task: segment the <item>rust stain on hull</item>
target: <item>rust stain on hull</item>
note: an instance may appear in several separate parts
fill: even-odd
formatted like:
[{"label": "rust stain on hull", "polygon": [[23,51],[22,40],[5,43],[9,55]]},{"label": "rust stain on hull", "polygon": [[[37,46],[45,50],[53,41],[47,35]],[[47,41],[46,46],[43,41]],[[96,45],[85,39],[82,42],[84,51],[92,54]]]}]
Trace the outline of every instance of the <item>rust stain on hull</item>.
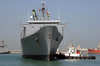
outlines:
[{"label": "rust stain on hull", "polygon": [[37,41],[43,52],[44,53],[43,49],[38,39]]},{"label": "rust stain on hull", "polygon": [[53,39],[50,37],[48,37],[48,39]]},{"label": "rust stain on hull", "polygon": [[33,51],[32,54],[34,55]]},{"label": "rust stain on hull", "polygon": [[48,56],[48,61],[50,61],[50,52]]}]

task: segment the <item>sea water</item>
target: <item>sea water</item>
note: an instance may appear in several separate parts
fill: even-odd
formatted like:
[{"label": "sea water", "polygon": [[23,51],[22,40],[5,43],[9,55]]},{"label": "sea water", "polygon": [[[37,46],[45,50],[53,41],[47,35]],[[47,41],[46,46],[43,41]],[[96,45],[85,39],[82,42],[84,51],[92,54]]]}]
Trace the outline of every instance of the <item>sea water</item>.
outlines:
[{"label": "sea water", "polygon": [[100,66],[100,55],[93,55],[91,56],[96,56],[96,59],[95,60],[91,59],[68,59],[53,61],[49,61],[51,62],[40,60],[26,59],[22,58],[21,54],[0,54],[0,66]]}]

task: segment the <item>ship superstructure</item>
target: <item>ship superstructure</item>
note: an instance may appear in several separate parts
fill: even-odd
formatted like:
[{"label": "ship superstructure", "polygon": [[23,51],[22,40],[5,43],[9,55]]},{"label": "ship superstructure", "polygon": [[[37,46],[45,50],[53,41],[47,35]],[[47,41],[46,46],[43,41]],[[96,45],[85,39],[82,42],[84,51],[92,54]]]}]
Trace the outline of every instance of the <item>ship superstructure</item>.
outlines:
[{"label": "ship superstructure", "polygon": [[68,23],[64,23],[62,24],[60,20],[51,20],[47,19],[46,21],[44,15],[45,11],[46,13],[47,14],[47,18],[50,18],[49,17],[49,13],[47,12],[46,12],[46,9],[44,6],[44,2],[42,2],[42,8],[38,10],[41,11],[42,15],[40,20],[38,17],[38,15],[37,15],[35,10],[33,8],[32,12],[33,10],[33,18],[32,16],[30,17],[31,19],[27,21],[27,24],[20,24],[22,28],[23,26],[24,28],[21,33],[21,37],[22,53],[22,57],[27,58],[35,59],[44,60],[51,61],[49,60],[54,59],[53,55],[55,54],[58,47],[63,38],[63,27],[68,25],[66,24]]}]

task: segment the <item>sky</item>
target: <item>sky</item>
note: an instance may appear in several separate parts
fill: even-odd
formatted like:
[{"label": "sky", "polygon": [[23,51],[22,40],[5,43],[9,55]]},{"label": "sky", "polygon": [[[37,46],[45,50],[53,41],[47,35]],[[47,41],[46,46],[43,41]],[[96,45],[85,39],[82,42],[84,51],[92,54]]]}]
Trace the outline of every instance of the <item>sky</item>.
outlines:
[{"label": "sky", "polygon": [[[60,45],[60,49],[67,49],[68,45],[67,41],[69,40],[69,44],[72,37],[73,41],[73,44],[75,47],[80,44],[81,44],[81,47],[86,48],[97,48],[98,44],[98,40],[100,40],[100,0],[43,0],[45,1],[46,1],[45,6],[46,7],[48,7],[48,9],[51,21],[52,20],[57,20],[58,18],[58,10],[60,13],[60,18],[62,23],[68,23],[68,26],[66,27],[64,27],[64,34],[63,39]],[[24,28],[20,26],[20,23],[27,23],[28,17],[28,8],[29,10],[29,15],[32,16],[32,9],[34,9],[36,10],[38,15],[41,13],[38,11],[37,7],[41,7],[42,6],[41,2],[42,0],[0,0],[0,41],[5,41],[6,45],[8,46],[9,50],[20,50],[21,44],[21,32],[23,29]],[[59,6],[59,10],[58,8]]]}]

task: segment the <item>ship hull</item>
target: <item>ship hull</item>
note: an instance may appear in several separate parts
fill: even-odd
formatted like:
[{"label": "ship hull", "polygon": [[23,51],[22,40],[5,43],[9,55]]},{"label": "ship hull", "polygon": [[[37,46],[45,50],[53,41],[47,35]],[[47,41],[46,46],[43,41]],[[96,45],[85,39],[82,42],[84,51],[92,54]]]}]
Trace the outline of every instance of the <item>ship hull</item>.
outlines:
[{"label": "ship hull", "polygon": [[55,54],[58,47],[60,43],[63,38],[62,36],[58,31],[57,27],[55,26],[47,26],[43,27],[37,32],[29,36],[22,39],[21,38],[22,50],[22,57],[26,58],[35,59],[41,60],[45,60],[49,61],[55,59],[55,57],[53,55]]},{"label": "ship hull", "polygon": [[100,54],[100,50],[88,49],[88,54]]},{"label": "ship hull", "polygon": [[6,51],[8,52],[0,52],[0,54],[10,54],[10,51]]}]

